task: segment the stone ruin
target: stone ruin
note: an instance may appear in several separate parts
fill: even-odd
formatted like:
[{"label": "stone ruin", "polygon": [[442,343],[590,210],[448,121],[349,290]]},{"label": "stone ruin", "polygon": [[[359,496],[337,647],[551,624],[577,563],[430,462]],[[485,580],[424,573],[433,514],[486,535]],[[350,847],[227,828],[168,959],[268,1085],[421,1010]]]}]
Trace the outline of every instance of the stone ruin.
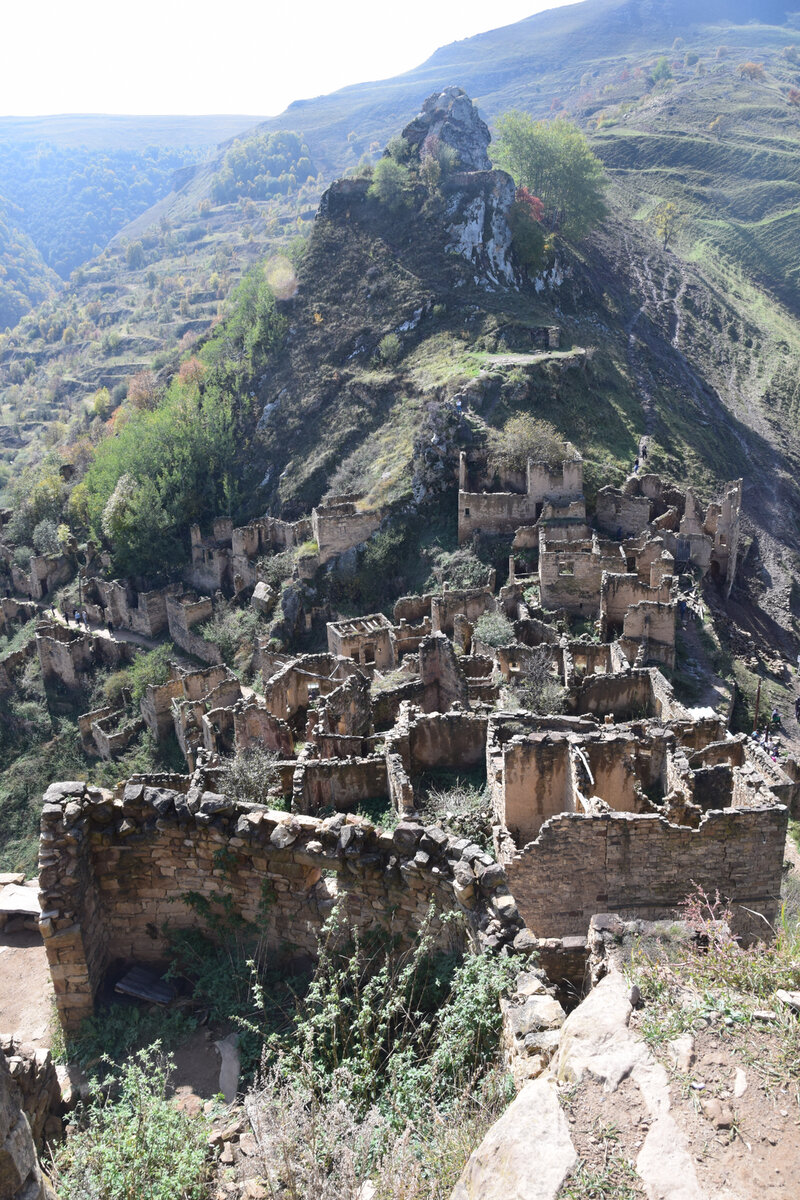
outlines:
[{"label": "stone ruin", "polygon": [[[175,731],[187,761],[187,775],[134,778],[111,792],[72,783],[52,785],[43,810],[40,870],[42,925],[62,1022],[71,1030],[90,1010],[103,978],[136,960],[161,965],[166,951],[162,927],[197,920],[180,897],[194,890],[211,899],[228,889],[241,916],[260,923],[271,943],[293,958],[313,955],[319,929],[336,898],[345,896],[352,925],[382,924],[409,938],[433,904],[435,936],[444,944],[455,929],[442,917],[460,913],[459,938],[489,951],[517,941],[538,949],[551,968],[579,976],[583,940],[593,912],[650,920],[669,916],[695,882],[731,897],[738,933],[756,937],[776,917],[788,814],[800,811],[800,770],[772,762],[749,738],[730,735],[723,716],[684,709],[657,666],[635,665],[626,652],[625,615],[643,605],[672,605],[672,576],[656,580],[664,551],[633,547],[633,570],[601,576],[619,585],[602,610],[609,630],[623,617],[621,637],[605,644],[569,638],[540,611],[533,616],[521,584],[404,597],[395,605],[394,622],[382,615],[329,623],[329,653],[264,656],[261,689],[245,688],[223,665],[187,670],[176,665],[167,683],[147,690],[141,716],[157,738]],[[448,833],[425,817],[426,782],[445,769],[485,777],[493,816],[494,856]],[[291,811],[232,801],[219,790],[219,756],[253,745],[268,747],[277,755],[275,793]],[[565,688],[567,714],[547,717],[499,705],[532,652],[544,653],[553,678]],[[509,616],[516,640],[504,648],[482,645],[473,637],[476,617],[497,609]],[[377,801],[401,819],[396,831],[384,833],[356,810]],[[642,588],[660,593],[643,601]]]}]

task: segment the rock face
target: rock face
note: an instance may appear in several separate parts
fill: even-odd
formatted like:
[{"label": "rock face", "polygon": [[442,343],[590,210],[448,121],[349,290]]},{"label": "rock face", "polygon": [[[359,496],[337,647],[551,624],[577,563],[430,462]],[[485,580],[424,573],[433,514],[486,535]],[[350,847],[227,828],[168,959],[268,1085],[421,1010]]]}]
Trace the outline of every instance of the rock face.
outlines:
[{"label": "rock face", "polygon": [[493,1125],[480,1145],[472,1154],[451,1196],[451,1200],[554,1200],[577,1157],[570,1137],[567,1123],[551,1081],[542,1077],[526,1084],[500,1119]]},{"label": "rock face", "polygon": [[13,1200],[43,1200],[52,1193],[46,1190],[39,1166],[30,1125],[21,1105],[19,1092],[10,1075],[4,1055],[0,1053],[0,1196]]},{"label": "rock face", "polygon": [[448,232],[451,240],[446,247],[447,251],[458,254],[472,264],[475,270],[475,283],[492,291],[498,286],[515,285],[516,279],[511,254],[512,237],[508,219],[509,210],[515,198],[514,182],[504,171],[476,171],[472,172],[459,172],[449,177],[446,184]]},{"label": "rock face", "polygon": [[458,86],[451,86],[438,93],[434,93],[424,102],[421,112],[402,130],[402,136],[414,149],[419,156],[424,155],[426,149],[432,149],[437,140],[455,150],[458,156],[458,167],[463,171],[490,171],[491,165],[487,152],[491,137],[488,127],[478,114],[477,110],[465,91]]}]

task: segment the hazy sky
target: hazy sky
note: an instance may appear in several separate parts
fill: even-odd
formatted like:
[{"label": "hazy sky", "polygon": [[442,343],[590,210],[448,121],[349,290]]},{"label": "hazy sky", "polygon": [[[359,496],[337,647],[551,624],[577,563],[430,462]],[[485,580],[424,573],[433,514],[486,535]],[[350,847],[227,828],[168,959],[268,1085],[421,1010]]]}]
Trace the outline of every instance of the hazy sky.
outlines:
[{"label": "hazy sky", "polygon": [[269,116],[281,112],[291,100],[322,94],[351,83],[387,77],[419,65],[440,46],[563,4],[568,0],[401,0],[392,4],[375,0],[261,0],[216,0],[212,5],[205,0],[135,0],[130,5],[116,0],[4,0],[0,22],[0,116],[88,112],[152,114],[238,113]]}]

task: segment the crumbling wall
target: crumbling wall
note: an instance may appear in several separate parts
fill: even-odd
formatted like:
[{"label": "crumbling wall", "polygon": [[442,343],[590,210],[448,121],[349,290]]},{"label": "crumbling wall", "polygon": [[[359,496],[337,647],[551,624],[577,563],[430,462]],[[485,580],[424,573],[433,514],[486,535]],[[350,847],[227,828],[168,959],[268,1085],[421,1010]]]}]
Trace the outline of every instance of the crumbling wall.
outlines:
[{"label": "crumbling wall", "polygon": [[39,1164],[29,1121],[24,1111],[20,1091],[12,1077],[4,1055],[0,1054],[0,1193],[7,1200],[50,1200],[54,1193],[45,1185]]},{"label": "crumbling wall", "polygon": [[600,816],[560,815],[544,823],[537,838],[505,863],[507,878],[522,917],[538,938],[585,933],[594,912],[614,912],[625,918],[655,919],[672,915],[696,883],[713,894],[716,889],[733,902],[736,932],[763,936],[765,918],[773,926],[777,915],[788,813],[783,805],[757,809],[714,811],[705,814],[697,829],[671,824],[662,817],[613,813]]},{"label": "crumbling wall", "polygon": [[328,648],[331,654],[353,659],[357,663],[384,671],[394,665],[395,658],[391,623],[383,613],[374,613],[362,617],[327,623]]},{"label": "crumbling wall", "polygon": [[329,758],[310,758],[298,764],[294,774],[293,795],[293,810],[312,815],[329,806],[340,812],[352,811],[363,801],[378,799],[389,796],[385,756],[378,757],[333,759]]},{"label": "crumbling wall", "polygon": [[180,584],[145,592],[135,592],[130,584],[122,581],[105,581],[98,578],[94,582],[103,607],[107,610],[115,627],[129,629],[148,638],[158,637],[167,627],[167,596],[180,591]]},{"label": "crumbling wall", "polygon": [[100,667],[116,669],[123,663],[131,661],[134,649],[127,643],[122,643],[101,633],[69,628],[56,621],[42,621],[36,630],[36,647],[40,662],[44,683],[47,689],[63,687],[69,690],[78,690],[83,684],[85,675]]},{"label": "crumbling wall", "polygon": [[453,646],[449,639],[442,633],[435,633],[421,641],[419,649],[419,676],[423,691],[423,706],[426,712],[446,712],[455,703],[469,705],[469,688]]},{"label": "crumbling wall", "polygon": [[383,510],[359,511],[351,500],[317,507],[312,512],[311,524],[313,537],[317,544],[319,563],[323,564],[337,556],[368,540],[371,535],[379,529],[384,516]]},{"label": "crumbling wall", "polygon": [[645,530],[650,520],[651,512],[651,503],[647,497],[628,495],[613,487],[607,486],[598,490],[596,502],[596,521],[599,528],[613,537],[621,538],[637,534]]},{"label": "crumbling wall", "polygon": [[[665,577],[655,588],[641,582],[637,574],[626,573],[620,574],[604,573],[601,586],[600,603],[601,640],[610,641],[613,633],[623,630],[625,616],[629,608],[646,602],[659,605],[671,605],[673,601],[673,577]],[[659,622],[669,622],[666,615],[658,617]],[[669,642],[669,631],[664,623],[665,638]],[[631,618],[631,629],[635,624],[635,619]],[[648,614],[643,610],[642,620]],[[671,641],[674,643],[674,627]]]},{"label": "crumbling wall", "polygon": [[[41,928],[53,978],[60,1021],[70,1033],[90,1011],[109,964],[136,961],[162,965],[168,950],[164,926],[192,927],[202,922],[180,897],[196,891],[213,905],[222,895],[244,919],[257,925],[272,951],[315,957],[319,931],[337,897],[345,901],[349,929],[382,926],[405,941],[415,937],[433,907],[433,943],[443,946],[468,936],[477,945],[496,947],[511,942],[521,926],[501,869],[476,847],[449,838],[438,828],[403,822],[391,834],[343,814],[324,820],[240,805],[206,789],[202,772],[192,777],[133,778],[117,800],[76,783],[52,785],[43,806],[40,872]],[[459,929],[440,918],[453,911],[463,912],[468,924]]]},{"label": "crumbling wall", "polygon": [[497,608],[492,585],[480,588],[468,589],[445,589],[441,594],[433,596],[431,602],[431,627],[433,633],[442,632],[452,636],[455,615],[463,615],[473,624],[484,612],[492,612]]},{"label": "crumbling wall", "polygon": [[213,604],[211,598],[207,596],[198,597],[190,594],[182,596],[168,596],[166,602],[169,634],[173,642],[187,652],[209,664],[222,664],[222,656],[219,648],[206,640],[201,635],[192,632],[192,627],[209,620],[213,615]]}]

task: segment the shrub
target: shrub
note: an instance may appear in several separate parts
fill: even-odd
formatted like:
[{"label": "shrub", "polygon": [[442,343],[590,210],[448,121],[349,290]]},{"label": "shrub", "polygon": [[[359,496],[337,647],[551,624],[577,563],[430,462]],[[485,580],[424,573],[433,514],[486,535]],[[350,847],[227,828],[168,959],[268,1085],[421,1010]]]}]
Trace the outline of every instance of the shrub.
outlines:
[{"label": "shrub", "polygon": [[55,555],[60,553],[62,548],[59,538],[59,531],[57,523],[48,517],[37,524],[33,531],[33,541],[34,547],[39,554]]},{"label": "shrub", "polygon": [[526,657],[524,667],[515,684],[513,691],[521,708],[539,714],[558,713],[564,711],[566,695],[565,690],[558,682],[552,671],[552,656],[549,646],[541,645]]},{"label": "shrub", "polygon": [[119,1094],[115,1100],[107,1099],[95,1088],[84,1127],[56,1150],[53,1161],[56,1186],[63,1200],[128,1200],[133,1196],[156,1200],[201,1200],[210,1174],[207,1139],[209,1129],[203,1116],[191,1117],[177,1109],[167,1098],[168,1077],[175,1064],[161,1053],[158,1044],[138,1054],[119,1071]]},{"label": "shrub", "polygon": [[477,620],[474,627],[474,638],[492,647],[500,647],[508,645],[514,642],[515,638],[513,627],[507,617],[498,612],[485,612]]},{"label": "shrub", "polygon": [[171,644],[163,644],[150,651],[136,655],[127,672],[133,702],[137,705],[144,696],[148,685],[159,685],[165,683],[169,677],[170,662],[174,654],[174,649]]},{"label": "shrub", "polygon": [[434,567],[425,585],[426,589],[439,586],[445,581],[454,589],[467,589],[483,587],[488,583],[490,568],[477,557],[471,547],[461,547],[453,552],[440,551],[436,558]]},{"label": "shrub", "polygon": [[225,602],[220,604],[210,621],[200,627],[200,633],[205,639],[218,647],[225,663],[232,667],[238,652],[252,644],[259,622],[258,614],[251,609],[240,609],[229,603]]},{"label": "shrub", "polygon": [[367,194],[371,199],[375,199],[392,211],[396,211],[406,203],[410,182],[410,174],[408,168],[402,165],[390,157],[384,157],[374,167],[372,179]]},{"label": "shrub", "polygon": [[395,333],[389,333],[380,340],[377,353],[379,360],[386,365],[390,365],[396,363],[400,357],[402,346],[399,336]]},{"label": "shrub", "polygon": [[280,587],[281,583],[292,575],[295,563],[295,552],[291,548],[271,555],[260,557],[256,564],[256,570],[259,579],[276,588]]},{"label": "shrub", "polygon": [[224,795],[241,803],[268,804],[272,807],[280,807],[279,803],[270,797],[270,792],[279,781],[279,774],[276,766],[278,759],[276,754],[259,745],[253,745],[246,748],[237,750],[234,754],[223,759],[219,774],[219,783]]},{"label": "shrub", "polygon": [[552,425],[523,411],[509,419],[501,431],[493,436],[489,458],[490,468],[497,471],[526,471],[528,459],[545,463],[552,468],[559,468],[564,458],[564,441]]}]

